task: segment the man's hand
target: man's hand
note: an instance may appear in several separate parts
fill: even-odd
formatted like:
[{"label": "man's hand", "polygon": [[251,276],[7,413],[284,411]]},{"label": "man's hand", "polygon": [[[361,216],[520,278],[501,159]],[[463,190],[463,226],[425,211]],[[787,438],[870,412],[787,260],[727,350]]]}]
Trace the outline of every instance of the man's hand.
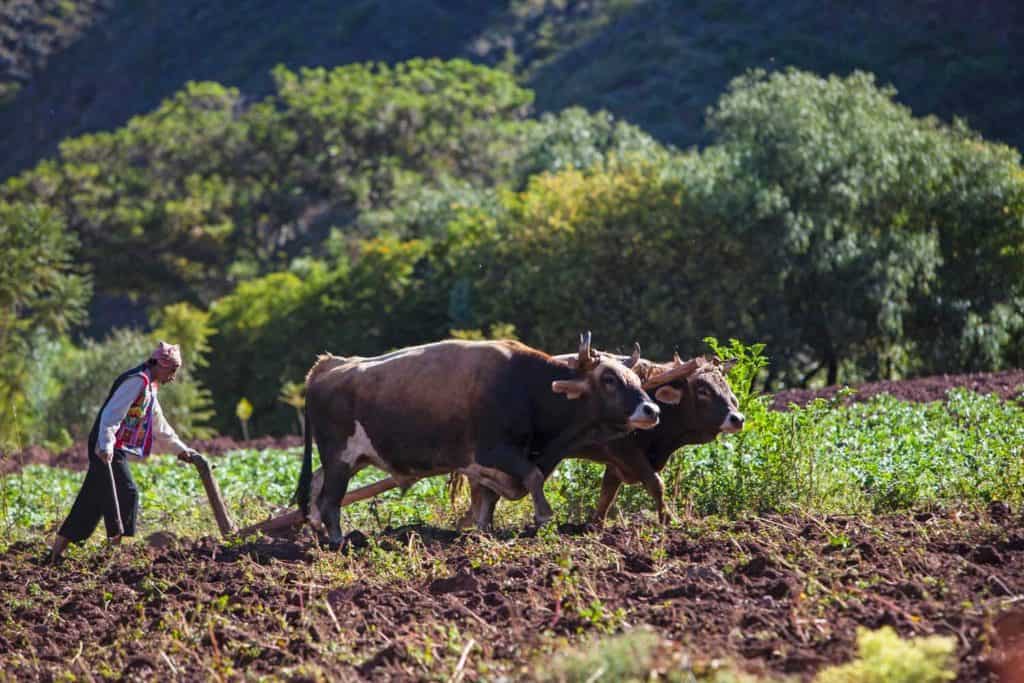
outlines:
[{"label": "man's hand", "polygon": [[177,454],[177,458],[181,461],[185,463],[193,463],[193,455],[198,455],[198,452],[191,448],[187,448]]},{"label": "man's hand", "polygon": [[113,457],[113,451],[107,452],[100,451],[97,454],[98,459],[105,464],[111,464]]}]

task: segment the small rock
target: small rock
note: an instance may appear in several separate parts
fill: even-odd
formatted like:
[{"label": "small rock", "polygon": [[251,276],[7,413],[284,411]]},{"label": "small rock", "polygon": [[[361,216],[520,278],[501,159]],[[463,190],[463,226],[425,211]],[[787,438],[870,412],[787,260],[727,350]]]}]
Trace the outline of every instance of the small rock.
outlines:
[{"label": "small rock", "polygon": [[437,579],[431,582],[428,587],[429,592],[434,595],[440,595],[450,593],[468,591],[477,591],[479,588],[479,582],[473,575],[466,573],[460,573],[450,577],[441,579]]},{"label": "small rock", "polygon": [[175,547],[178,543],[177,537],[172,533],[164,531],[158,531],[148,535],[145,539],[147,545],[153,548],[161,549],[171,547]]},{"label": "small rock", "polygon": [[979,564],[998,565],[1003,563],[1003,558],[996,548],[990,545],[982,545],[976,547],[969,557],[970,560]]},{"label": "small rock", "polygon": [[758,555],[743,565],[739,567],[738,571],[747,576],[753,578],[763,576],[768,566],[768,560],[762,555]]},{"label": "small rock", "polygon": [[1009,518],[1012,513],[1010,506],[1002,501],[992,501],[988,507],[988,513],[991,519],[995,522],[1004,522]]}]

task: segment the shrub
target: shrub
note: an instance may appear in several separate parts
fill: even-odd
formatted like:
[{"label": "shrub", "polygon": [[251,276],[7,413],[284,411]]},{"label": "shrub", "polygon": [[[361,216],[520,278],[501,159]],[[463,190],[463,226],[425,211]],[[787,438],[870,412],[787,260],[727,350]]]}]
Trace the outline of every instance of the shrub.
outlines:
[{"label": "shrub", "polygon": [[815,679],[815,683],[938,683],[956,679],[955,642],[953,638],[936,636],[906,640],[901,639],[890,626],[872,632],[862,628],[858,630],[858,656],[854,662],[824,670]]}]

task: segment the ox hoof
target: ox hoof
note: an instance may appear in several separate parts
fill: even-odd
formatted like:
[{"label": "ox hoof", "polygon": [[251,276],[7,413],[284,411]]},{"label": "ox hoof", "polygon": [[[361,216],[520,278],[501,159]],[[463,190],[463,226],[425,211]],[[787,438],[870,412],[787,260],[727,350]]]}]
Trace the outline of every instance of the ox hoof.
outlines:
[{"label": "ox hoof", "polygon": [[534,521],[539,527],[551,521],[554,517],[554,511],[544,500],[543,505],[539,505],[535,504],[534,509]]},{"label": "ox hoof", "polygon": [[544,513],[539,513],[535,514],[534,519],[534,524],[538,527],[542,527],[553,520],[554,516],[553,512],[548,512]]},{"label": "ox hoof", "polygon": [[322,536],[320,540],[322,546],[326,547],[330,552],[339,552],[347,554],[351,551],[363,549],[369,546],[369,538],[359,530],[354,530],[347,534],[343,534],[336,537],[328,536]]},{"label": "ox hoof", "polygon": [[666,527],[671,526],[683,526],[683,520],[672,510],[666,507],[658,512],[658,520],[661,525]]}]

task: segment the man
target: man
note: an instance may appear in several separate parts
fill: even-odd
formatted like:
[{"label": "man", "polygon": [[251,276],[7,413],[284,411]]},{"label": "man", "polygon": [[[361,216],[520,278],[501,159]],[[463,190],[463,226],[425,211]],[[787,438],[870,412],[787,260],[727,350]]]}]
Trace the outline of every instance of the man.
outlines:
[{"label": "man", "polygon": [[[122,535],[134,537],[138,507],[138,492],[127,463],[127,455],[147,458],[152,447],[177,453],[177,457],[184,462],[191,462],[194,451],[184,444],[164,417],[158,399],[158,387],[173,380],[181,364],[180,347],[161,341],[146,362],[124,373],[117,378],[93,425],[88,442],[89,467],[81,489],[67,518],[56,535],[51,552],[51,562],[57,562],[70,542],[81,542],[90,537],[102,516],[105,521],[107,536],[112,543],[119,543]],[[118,529],[118,513],[120,517],[122,529]],[[116,486],[116,499],[112,492]]]}]

